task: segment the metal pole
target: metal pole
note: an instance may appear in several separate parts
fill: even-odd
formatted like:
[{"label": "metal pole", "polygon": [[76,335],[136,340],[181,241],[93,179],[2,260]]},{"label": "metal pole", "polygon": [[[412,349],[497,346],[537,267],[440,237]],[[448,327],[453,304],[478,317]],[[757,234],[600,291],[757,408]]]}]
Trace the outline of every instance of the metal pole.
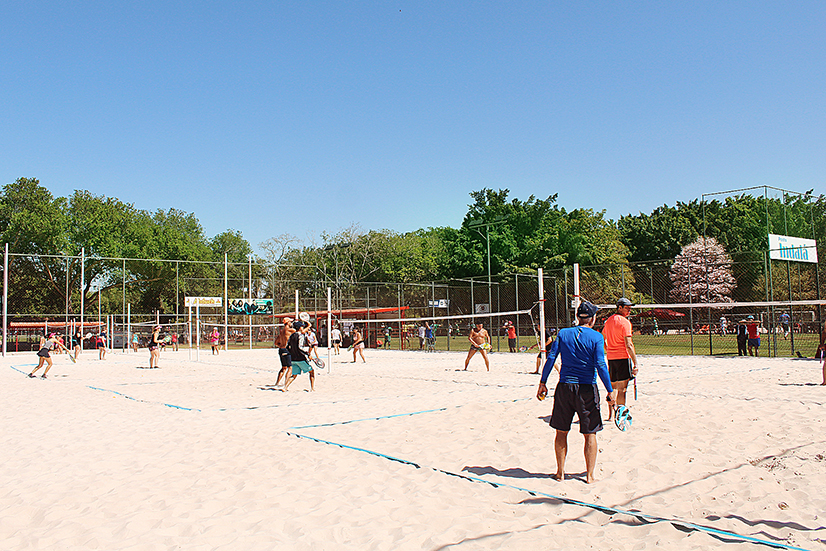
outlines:
[{"label": "metal pole", "polygon": [[[518,272],[515,276],[515,284],[514,288],[515,302],[515,310],[518,311],[519,309],[518,279]],[[519,330],[520,322],[519,315],[517,312],[516,317],[516,343],[517,351],[519,348]]]},{"label": "metal pole", "polygon": [[327,286],[327,332],[326,330],[327,337],[327,363],[328,373],[332,372],[331,365],[332,367],[332,354],[331,337],[330,337],[332,329],[332,304],[331,287]]},{"label": "metal pole", "polygon": [[66,260],[65,283],[65,317],[64,328],[65,342],[71,344],[71,335],[72,335],[69,331],[69,258],[67,255]]},{"label": "metal pole", "polygon": [[545,344],[545,312],[544,289],[544,281],[543,268],[538,268],[538,288],[540,309],[539,311],[540,319],[539,344],[541,359],[541,363],[543,366],[547,359],[546,357]]},{"label": "metal pole", "polygon": [[[449,292],[450,288],[448,283],[446,286],[446,292],[447,308],[446,315],[450,316],[450,296]],[[451,333],[450,325],[451,321],[448,319],[447,344],[447,351],[450,351],[450,347]]]},{"label": "metal pole", "polygon": [[[690,338],[690,345],[691,355],[694,355],[694,342],[693,337],[694,333],[693,312],[693,307],[689,306]],[[693,295],[691,276],[691,260],[693,260],[689,257],[687,258],[688,264],[688,301],[691,306],[692,303],[692,293]]]},{"label": "metal pole", "polygon": [[85,294],[84,290],[85,284],[85,248],[82,248],[81,253],[81,282],[80,286],[81,302],[81,328],[80,351],[83,352],[83,346],[85,326]]},{"label": "metal pole", "polygon": [[[200,338],[201,334],[200,325],[200,301],[197,302],[196,309],[196,337],[197,341],[196,354],[196,361],[199,361],[200,353]],[[225,333],[225,344],[227,340]]]},{"label": "metal pole", "polygon": [[[224,258],[224,294],[223,298],[224,314],[224,350],[228,350],[228,344],[229,340],[228,335],[228,257],[226,252]],[[199,358],[200,344],[200,315],[199,304],[197,307],[197,317],[196,321],[198,332],[198,352],[195,359]]]},{"label": "metal pole", "polygon": [[5,358],[7,350],[7,331],[8,323],[7,324],[8,313],[8,263],[9,253],[8,242],[5,245],[4,261],[3,294],[3,335],[2,354]]},{"label": "metal pole", "polygon": [[[492,313],[492,303],[491,280],[491,263],[490,248],[489,229],[490,225],[488,224],[486,227],[487,255],[488,289],[488,314]],[[489,316],[488,328],[489,332],[493,330],[492,325],[492,316]],[[497,352],[498,350],[498,338],[497,340]],[[498,337],[498,330],[497,335]]]},{"label": "metal pole", "polygon": [[566,317],[566,327],[571,326],[571,322],[570,315],[571,311],[568,302],[567,297],[568,297],[567,293],[568,287],[567,288],[568,281],[567,270],[567,266],[563,266],[564,284],[565,309]]},{"label": "metal pole", "polygon": [[[251,254],[248,258],[248,295],[250,302],[250,306],[252,306],[252,273]],[[249,337],[250,340],[249,345],[249,349],[252,350],[252,342],[253,338],[252,331],[252,315],[248,315]]]},{"label": "metal pole", "polygon": [[188,346],[188,358],[191,362],[192,356],[192,309],[191,304],[188,308],[187,336]]}]

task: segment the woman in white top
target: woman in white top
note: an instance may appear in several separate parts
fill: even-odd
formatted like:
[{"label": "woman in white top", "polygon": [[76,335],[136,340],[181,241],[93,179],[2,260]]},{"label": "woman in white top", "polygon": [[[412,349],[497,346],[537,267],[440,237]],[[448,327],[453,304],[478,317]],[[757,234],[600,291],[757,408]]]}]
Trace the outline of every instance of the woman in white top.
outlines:
[{"label": "woman in white top", "polygon": [[341,332],[338,326],[336,326],[331,330],[330,336],[335,353],[337,355],[341,352],[339,351],[342,338]]}]

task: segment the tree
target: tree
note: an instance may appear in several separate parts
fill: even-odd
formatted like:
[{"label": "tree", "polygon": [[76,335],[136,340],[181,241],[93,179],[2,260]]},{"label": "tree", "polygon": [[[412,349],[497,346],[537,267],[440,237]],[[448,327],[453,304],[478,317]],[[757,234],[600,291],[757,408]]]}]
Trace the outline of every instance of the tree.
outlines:
[{"label": "tree", "polygon": [[673,301],[680,303],[695,303],[732,302],[731,294],[738,285],[731,271],[731,259],[723,246],[714,238],[700,238],[685,247],[675,259],[669,275],[674,286],[670,294]]}]

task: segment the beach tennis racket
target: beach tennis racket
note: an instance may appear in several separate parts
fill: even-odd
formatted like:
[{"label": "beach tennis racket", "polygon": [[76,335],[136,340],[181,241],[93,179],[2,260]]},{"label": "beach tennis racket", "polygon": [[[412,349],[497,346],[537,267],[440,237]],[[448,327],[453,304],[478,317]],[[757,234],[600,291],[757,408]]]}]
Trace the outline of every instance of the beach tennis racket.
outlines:
[{"label": "beach tennis racket", "polygon": [[310,320],[310,315],[306,312],[301,312],[298,317],[299,317],[300,320],[304,322],[309,322]]},{"label": "beach tennis racket", "polygon": [[520,352],[525,352],[529,349],[525,346],[520,346],[519,349]]},{"label": "beach tennis racket", "polygon": [[69,357],[71,361],[75,364],[76,364],[76,359],[70,354],[69,353]]},{"label": "beach tennis racket", "polygon": [[317,368],[322,369],[325,367],[325,363],[322,359],[318,358],[312,358],[313,363],[314,363]]},{"label": "beach tennis racket", "polygon": [[632,418],[630,414],[630,410],[624,405],[619,405],[615,412],[615,423],[618,429],[622,431],[626,431],[631,426],[632,422]]}]

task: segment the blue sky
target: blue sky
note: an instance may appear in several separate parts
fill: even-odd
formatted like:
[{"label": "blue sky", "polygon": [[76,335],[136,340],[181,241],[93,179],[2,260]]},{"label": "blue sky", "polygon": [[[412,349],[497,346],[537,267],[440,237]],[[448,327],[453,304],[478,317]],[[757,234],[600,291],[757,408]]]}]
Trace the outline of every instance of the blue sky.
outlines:
[{"label": "blue sky", "polygon": [[5,2],[0,5],[0,185],[24,176],[37,178],[56,195],[69,196],[75,188],[118,198],[145,210],[175,208],[196,214],[209,237],[228,229],[240,230],[252,245],[286,232],[306,240],[350,225],[403,232],[431,226],[460,226],[473,190],[507,188],[519,199],[558,193],[561,207],[604,209],[610,219],[698,198],[704,193],[760,185],[826,193],[826,4],[822,2],[490,2],[373,1],[351,2],[161,2]]}]

